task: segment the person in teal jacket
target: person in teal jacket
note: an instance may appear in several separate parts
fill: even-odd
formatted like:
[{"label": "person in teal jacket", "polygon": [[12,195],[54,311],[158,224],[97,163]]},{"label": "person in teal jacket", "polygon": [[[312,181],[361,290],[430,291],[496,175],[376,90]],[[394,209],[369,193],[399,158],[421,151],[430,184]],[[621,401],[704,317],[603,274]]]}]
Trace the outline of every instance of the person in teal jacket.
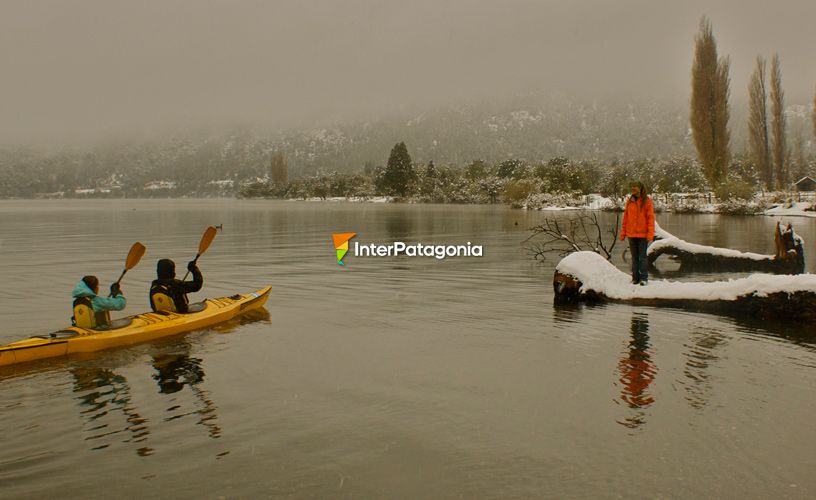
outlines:
[{"label": "person in teal jacket", "polygon": [[123,310],[126,306],[126,299],[122,293],[120,285],[116,282],[110,286],[111,297],[102,297],[98,296],[99,282],[95,276],[85,276],[77,283],[72,292],[74,316],[74,323],[78,326],[93,328],[99,326],[105,326],[110,324],[109,311],[116,311]]}]

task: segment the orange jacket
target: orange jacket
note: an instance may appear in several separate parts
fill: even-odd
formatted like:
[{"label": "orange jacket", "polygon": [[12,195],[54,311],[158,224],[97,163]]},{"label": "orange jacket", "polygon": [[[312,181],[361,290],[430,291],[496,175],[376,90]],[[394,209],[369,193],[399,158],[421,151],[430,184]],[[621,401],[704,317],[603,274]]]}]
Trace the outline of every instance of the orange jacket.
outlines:
[{"label": "orange jacket", "polygon": [[654,239],[654,210],[652,200],[647,196],[642,203],[630,196],[625,208],[622,227],[620,237],[623,241],[626,237],[637,238],[645,238],[650,241]]}]

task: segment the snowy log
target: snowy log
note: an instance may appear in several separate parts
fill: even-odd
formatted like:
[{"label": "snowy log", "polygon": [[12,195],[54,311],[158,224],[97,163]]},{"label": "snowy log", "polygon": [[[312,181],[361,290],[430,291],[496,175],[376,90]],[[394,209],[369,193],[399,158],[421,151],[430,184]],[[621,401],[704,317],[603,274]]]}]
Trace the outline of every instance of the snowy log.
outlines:
[{"label": "snowy log", "polygon": [[675,307],[699,311],[732,313],[763,318],[772,318],[800,322],[816,322],[816,275],[810,274],[790,275],[753,274],[745,278],[714,282],[676,282],[664,280],[650,281],[648,286],[631,285],[629,275],[622,272],[595,252],[575,252],[562,259],[556,268],[553,284],[557,301],[622,302],[640,305]]},{"label": "snowy log", "polygon": [[648,262],[652,266],[660,256],[667,255],[679,261],[681,271],[704,271],[708,270],[727,271],[756,271],[781,274],[798,274],[804,272],[804,246],[802,238],[795,234],[790,224],[784,229],[777,223],[774,235],[775,255],[766,255],[690,243],[680,239],[662,230],[656,232],[660,239],[652,243],[647,251]]}]

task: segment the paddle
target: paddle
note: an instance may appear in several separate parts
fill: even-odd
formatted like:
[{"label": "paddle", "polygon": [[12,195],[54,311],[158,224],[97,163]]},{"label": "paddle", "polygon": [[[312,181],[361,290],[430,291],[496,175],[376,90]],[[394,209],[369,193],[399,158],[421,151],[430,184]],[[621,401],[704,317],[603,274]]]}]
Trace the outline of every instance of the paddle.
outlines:
[{"label": "paddle", "polygon": [[119,278],[115,283],[117,285],[120,283],[127,271],[135,267],[140,261],[144,254],[146,250],[145,246],[140,243],[141,242],[137,242],[132,245],[127,257],[126,260],[125,268]]},{"label": "paddle", "polygon": [[[196,263],[200,256],[202,256],[208,248],[216,236],[217,230],[215,227],[209,226],[205,231],[200,241],[198,252],[193,262]],[[189,268],[182,281],[186,280],[187,276],[189,276]]]}]

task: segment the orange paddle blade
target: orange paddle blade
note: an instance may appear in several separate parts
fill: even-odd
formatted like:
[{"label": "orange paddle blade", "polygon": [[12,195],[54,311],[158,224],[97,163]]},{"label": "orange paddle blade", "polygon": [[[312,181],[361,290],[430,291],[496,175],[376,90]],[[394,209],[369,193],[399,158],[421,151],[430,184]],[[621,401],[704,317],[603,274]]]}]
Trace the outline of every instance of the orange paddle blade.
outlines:
[{"label": "orange paddle blade", "polygon": [[198,253],[200,256],[206,251],[216,236],[217,230],[215,227],[209,226],[205,231],[200,242]]},{"label": "orange paddle blade", "polygon": [[138,264],[145,253],[146,247],[139,242],[133,244],[130,250],[126,260],[126,270],[130,270]]}]

